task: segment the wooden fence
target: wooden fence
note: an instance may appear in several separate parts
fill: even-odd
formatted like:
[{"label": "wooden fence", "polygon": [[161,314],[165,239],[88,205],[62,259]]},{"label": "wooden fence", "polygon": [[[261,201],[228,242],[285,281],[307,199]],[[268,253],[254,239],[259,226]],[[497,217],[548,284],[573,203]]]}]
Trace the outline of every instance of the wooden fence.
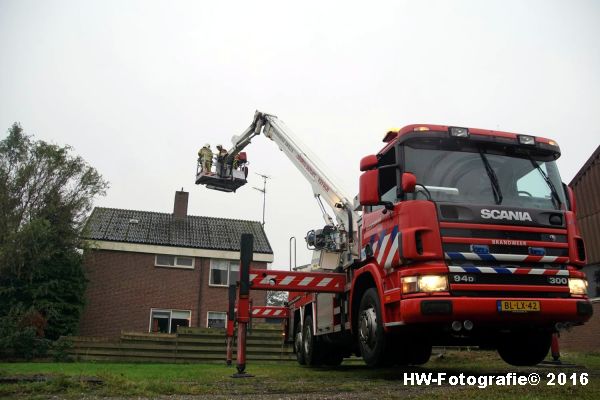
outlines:
[{"label": "wooden fence", "polygon": [[[225,341],[224,329],[189,328],[180,328],[180,332],[176,334],[163,334],[128,332],[122,332],[120,339],[114,339],[91,337],[69,337],[73,345],[69,352],[76,360],[87,361],[154,362],[180,363],[225,361],[226,348]],[[290,346],[284,343],[280,325],[273,326],[261,325],[253,328],[250,332],[247,339],[247,360],[252,361],[295,361],[295,356]],[[235,364],[235,345],[233,363]]]}]

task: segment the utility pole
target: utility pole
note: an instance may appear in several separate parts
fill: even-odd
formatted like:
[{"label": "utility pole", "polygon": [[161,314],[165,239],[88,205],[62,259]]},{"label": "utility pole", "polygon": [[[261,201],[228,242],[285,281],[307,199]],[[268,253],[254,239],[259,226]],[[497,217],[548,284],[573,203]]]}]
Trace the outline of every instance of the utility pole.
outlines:
[{"label": "utility pole", "polygon": [[263,174],[255,173],[257,175],[263,178],[263,189],[255,187],[252,188],[256,190],[263,193],[263,201],[262,220],[262,225],[264,229],[265,221],[265,216],[266,196],[266,185],[267,179],[272,179],[268,176]]}]

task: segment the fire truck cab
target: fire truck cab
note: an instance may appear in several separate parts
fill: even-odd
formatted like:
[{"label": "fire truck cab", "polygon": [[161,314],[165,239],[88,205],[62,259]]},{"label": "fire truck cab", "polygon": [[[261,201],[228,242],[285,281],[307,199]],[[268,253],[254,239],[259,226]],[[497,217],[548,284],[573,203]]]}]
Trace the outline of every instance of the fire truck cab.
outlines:
[{"label": "fire truck cab", "polygon": [[360,265],[356,270],[350,304],[354,319],[352,330],[358,334],[361,354],[368,364],[385,363],[388,356],[417,364],[427,359],[432,345],[471,345],[496,349],[505,361],[514,365],[535,365],[548,354],[552,333],[566,326],[581,324],[590,318],[593,309],[586,297],[587,285],[584,274],[578,270],[585,264],[585,248],[575,221],[575,201],[572,191],[562,183],[555,161],[560,155],[560,149],[554,141],[545,138],[494,131],[434,125],[411,125],[396,131],[390,131],[384,138],[385,146],[377,155],[365,157],[361,162],[360,199],[363,209],[360,231],[361,252]]}]

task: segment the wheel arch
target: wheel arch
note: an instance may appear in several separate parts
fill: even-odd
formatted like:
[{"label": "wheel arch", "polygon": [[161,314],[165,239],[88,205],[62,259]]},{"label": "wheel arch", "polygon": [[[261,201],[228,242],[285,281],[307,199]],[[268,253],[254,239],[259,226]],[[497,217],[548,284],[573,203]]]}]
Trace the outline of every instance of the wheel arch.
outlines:
[{"label": "wheel arch", "polygon": [[299,324],[301,330],[304,328],[306,317],[311,316],[313,323],[312,331],[315,332],[314,325],[315,325],[313,307],[314,309],[314,301],[311,301],[295,310],[294,317],[294,325]]},{"label": "wheel arch", "polygon": [[301,329],[303,321],[302,313],[300,308],[298,308],[293,311],[293,315],[290,319],[293,324],[292,330],[292,334],[295,334],[296,327],[300,326]]},{"label": "wheel arch", "polygon": [[[350,295],[350,305],[351,327],[353,333],[357,332],[358,311],[362,297],[367,290],[371,288],[376,288],[380,299],[383,299],[383,292],[381,275],[376,266],[372,264],[369,264],[359,269],[358,269],[352,280],[352,289]],[[385,314],[383,308],[383,302],[380,302],[382,309],[380,310],[383,320],[382,322],[385,323]]]}]

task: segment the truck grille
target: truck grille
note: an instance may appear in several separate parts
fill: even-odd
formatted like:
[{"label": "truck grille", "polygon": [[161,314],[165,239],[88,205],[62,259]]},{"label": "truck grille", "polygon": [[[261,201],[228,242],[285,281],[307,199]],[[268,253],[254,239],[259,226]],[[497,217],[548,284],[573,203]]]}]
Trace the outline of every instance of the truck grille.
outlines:
[{"label": "truck grille", "polygon": [[565,279],[565,283],[557,284],[551,284],[549,278],[555,279],[555,276],[537,275],[526,275],[504,274],[471,274],[451,273],[449,276],[449,280],[451,284],[456,283],[461,283],[465,281],[475,284],[490,284],[513,285],[543,285],[541,286],[551,285],[557,287],[563,286],[568,287],[568,283]]},{"label": "truck grille", "polygon": [[[499,239],[515,240],[534,241],[545,241],[557,243],[567,243],[567,238],[566,231],[557,229],[544,229],[544,231],[561,231],[561,233],[533,232],[529,231],[514,231],[499,229],[489,229],[453,228],[441,228],[441,236],[452,237],[465,237],[476,238]],[[442,223],[440,224],[443,226],[446,224]]]},{"label": "truck grille", "polygon": [[567,263],[569,254],[566,230],[562,229],[514,226],[506,225],[489,225],[485,226],[478,224],[475,228],[472,224],[440,222],[443,248],[446,258],[453,263],[482,261],[490,263],[508,263],[512,264],[525,263],[534,263],[555,265]]},{"label": "truck grille", "polygon": [[451,293],[456,296],[481,296],[522,297],[528,293],[528,297],[569,297],[568,277],[570,272],[566,269],[552,268],[540,268],[505,266],[487,266],[467,264],[460,265],[450,265],[448,278]]},{"label": "truck grille", "polygon": [[[492,254],[514,254],[529,255],[529,247],[527,246],[494,245],[488,245],[489,251]],[[467,243],[444,243],[444,252],[471,252],[471,245]],[[545,254],[549,256],[566,257],[568,256],[568,248],[544,248]]]}]

